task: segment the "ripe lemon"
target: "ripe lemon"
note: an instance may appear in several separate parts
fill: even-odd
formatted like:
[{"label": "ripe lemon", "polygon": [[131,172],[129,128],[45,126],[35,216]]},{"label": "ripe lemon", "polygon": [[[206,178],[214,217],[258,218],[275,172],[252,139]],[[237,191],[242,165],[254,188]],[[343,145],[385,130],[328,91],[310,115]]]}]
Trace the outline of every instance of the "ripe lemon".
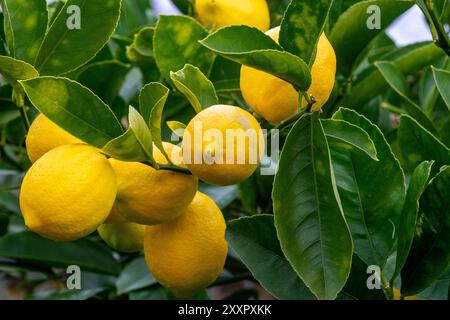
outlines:
[{"label": "ripe lemon", "polygon": [[187,126],[183,136],[183,153],[185,162],[189,170],[196,176],[207,183],[219,185],[231,185],[241,182],[253,174],[262,158],[264,151],[264,137],[258,122],[250,113],[238,107],[223,105],[215,105],[202,111],[195,116]]},{"label": "ripe lemon", "polygon": [[167,223],[156,226],[148,226],[145,231],[144,246],[146,261],[151,273],[161,284],[169,289],[179,298],[191,298],[195,293],[211,284],[220,274],[224,266],[228,248],[225,238],[226,225],[222,213],[215,203],[207,195],[197,192],[196,196],[183,215]]},{"label": "ripe lemon", "polygon": [[[396,300],[400,300],[401,298],[401,294],[399,289],[395,288],[393,290],[393,299]],[[407,296],[402,299],[406,300],[422,300],[416,296]]]},{"label": "ripe lemon", "polygon": [[100,226],[97,230],[101,238],[112,248],[118,251],[127,253],[131,253],[138,252],[143,250],[143,244],[144,238],[145,226],[129,222],[120,222],[118,223],[106,223]]},{"label": "ripe lemon", "polygon": [[[124,217],[131,222],[142,224],[151,225],[162,223],[175,218],[182,213],[193,199],[197,190],[198,180],[194,177],[190,175],[173,171],[161,170],[157,170],[147,165],[136,162],[125,162],[113,159],[109,160],[117,176],[118,191],[113,213],[116,213]],[[181,165],[181,148],[169,143],[164,143],[164,148],[174,164]],[[167,163],[166,159],[158,149],[154,148],[153,156],[158,163]]]},{"label": "ripe lemon", "polygon": [[266,0],[195,0],[195,10],[197,18],[203,25],[217,29],[227,26],[234,25],[242,25],[242,24],[254,27],[264,32],[268,30],[270,26],[270,15],[268,6]]},{"label": "ripe lemon", "polygon": [[58,147],[48,152],[33,164],[23,180],[20,195],[20,205],[27,227],[31,230],[47,238],[58,241],[72,241],[83,237],[94,231],[104,222],[112,208],[116,195],[117,190],[116,177],[112,168],[107,159],[94,148],[84,144],[72,144]]},{"label": "ripe lemon", "polygon": [[[255,112],[259,114],[269,122],[277,124],[287,119],[292,116],[298,111],[299,105],[299,95],[292,85],[287,82],[269,74],[246,66],[241,67],[240,85],[243,96],[246,101]],[[334,86],[336,70],[336,56],[333,48],[325,34],[321,34],[318,44],[316,57],[311,69],[312,81],[308,93],[314,96],[316,102],[313,106],[312,111],[320,110],[329,98]],[[279,30],[281,28],[277,27],[265,33],[278,42]],[[306,105],[304,98],[302,105]]]},{"label": "ripe lemon", "polygon": [[64,130],[50,120],[45,115],[41,114],[36,117],[36,118],[31,125],[26,138],[26,145],[27,153],[31,162],[33,163],[50,150],[62,145],[78,143],[82,143],[81,141]]}]

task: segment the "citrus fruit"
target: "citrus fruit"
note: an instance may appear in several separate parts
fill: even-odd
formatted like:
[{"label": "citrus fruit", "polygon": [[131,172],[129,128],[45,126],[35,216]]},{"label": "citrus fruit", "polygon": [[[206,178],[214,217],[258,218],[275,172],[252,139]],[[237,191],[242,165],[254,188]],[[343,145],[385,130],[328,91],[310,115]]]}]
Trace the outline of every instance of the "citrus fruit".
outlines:
[{"label": "citrus fruit", "polygon": [[[299,108],[299,94],[291,84],[285,81],[267,73],[245,66],[241,67],[240,85],[243,96],[246,101],[254,111],[271,123],[277,124],[287,119],[295,114]],[[320,110],[327,101],[330,96],[334,86],[336,70],[336,58],[334,50],[327,38],[325,34],[321,34],[318,44],[316,57],[311,70],[312,82],[310,87],[308,93],[314,97],[316,101],[311,109],[314,111]],[[279,30],[281,28],[277,27],[265,33],[278,42]],[[306,106],[306,101],[302,98],[302,106]]]},{"label": "citrus fruit", "polygon": [[[128,221],[148,225],[158,224],[173,219],[182,213],[193,199],[197,190],[198,180],[191,175],[173,171],[165,170],[157,170],[145,164],[137,162],[126,162],[113,159],[109,159],[117,177],[118,191],[116,201],[114,205],[113,212],[125,217]],[[169,143],[164,143],[164,149],[174,164],[182,165],[181,148]],[[154,148],[153,156],[158,163],[164,164],[168,163],[162,153],[156,148]]]},{"label": "citrus fruit", "polygon": [[[395,288],[393,290],[393,299],[396,300],[401,300],[401,294],[399,289]],[[416,296],[407,296],[402,299],[404,300],[419,300],[421,299]]]},{"label": "citrus fruit", "polygon": [[116,177],[112,168],[107,159],[94,148],[84,144],[72,144],[58,147],[48,152],[35,162],[26,175],[23,181],[20,194],[20,207],[26,224],[29,229],[47,238],[58,241],[72,241],[83,237],[94,231],[104,222],[112,208],[117,193]]},{"label": "citrus fruit", "polygon": [[227,105],[216,105],[199,112],[190,122],[183,134],[183,156],[188,169],[196,176],[207,183],[219,185],[229,185],[239,183],[252,175],[262,158],[264,151],[264,138],[259,123],[250,113],[241,108]]},{"label": "citrus fruit", "polygon": [[36,117],[36,118],[31,125],[26,138],[26,147],[28,156],[32,163],[33,163],[47,152],[59,146],[69,144],[78,143],[82,143],[81,141],[64,130],[50,120],[45,115],[41,114]]},{"label": "citrus fruit", "polygon": [[246,25],[254,27],[264,32],[268,30],[270,26],[270,15],[268,6],[266,0],[195,0],[195,10],[197,18],[203,25],[217,29],[227,26],[234,25]]},{"label": "citrus fruit", "polygon": [[222,213],[213,200],[198,191],[195,198],[182,215],[167,223],[156,226],[150,226],[146,227],[144,242],[145,259],[151,273],[161,284],[169,289],[179,298],[191,298],[195,293],[211,284],[219,276],[224,265],[228,250],[225,235],[226,225]]},{"label": "citrus fruit", "polygon": [[118,251],[127,253],[131,253],[138,252],[143,250],[143,242],[144,238],[145,226],[134,223],[128,222],[121,222],[117,223],[106,223],[101,225],[97,230],[101,238],[112,248]]}]

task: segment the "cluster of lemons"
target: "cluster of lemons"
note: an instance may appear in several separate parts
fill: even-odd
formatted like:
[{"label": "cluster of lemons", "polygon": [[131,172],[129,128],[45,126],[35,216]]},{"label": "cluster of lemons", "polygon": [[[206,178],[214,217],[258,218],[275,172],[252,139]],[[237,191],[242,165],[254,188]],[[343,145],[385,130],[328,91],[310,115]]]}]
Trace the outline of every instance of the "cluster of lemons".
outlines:
[{"label": "cluster of lemons", "polygon": [[[121,252],[138,252],[144,250],[147,263],[151,272],[158,281],[179,297],[190,297],[199,290],[208,286],[218,277],[224,265],[227,254],[227,243],[225,239],[226,224],[220,210],[211,198],[198,191],[198,179],[211,184],[226,185],[239,183],[253,174],[259,164],[249,163],[250,149],[246,147],[245,164],[231,164],[183,163],[183,154],[196,152],[194,144],[184,144],[180,147],[169,143],[163,143],[165,152],[173,164],[186,168],[193,174],[165,170],[157,170],[147,164],[136,162],[127,162],[109,158],[96,148],[86,144],[59,127],[44,115],[39,115],[34,121],[27,135],[26,146],[29,157],[33,164],[23,180],[20,197],[20,205],[27,228],[43,236],[56,241],[72,241],[84,237],[97,230],[101,238],[111,247]],[[266,73],[243,66],[241,72],[241,87],[244,98],[251,108],[270,123],[277,124],[295,114],[298,110],[299,96],[292,85]],[[248,24],[267,32],[270,24],[269,11],[265,0],[196,0],[195,5],[197,18],[206,25],[212,25],[216,28],[234,24]],[[186,127],[184,134],[194,136],[195,123],[200,123],[203,130],[214,129],[224,133],[228,129],[239,129],[260,131],[260,125],[253,115],[241,108],[227,105],[217,105],[206,109],[196,115]],[[316,100],[315,108],[320,108],[330,96],[334,83],[336,60],[333,49],[324,34],[320,39],[315,62],[312,68],[313,81],[309,92]],[[203,150],[207,149],[225,155],[224,147],[229,145],[229,141],[219,146],[205,139],[201,141]],[[164,154],[155,147],[153,153],[154,160],[161,164],[169,163]],[[266,33],[278,42],[279,27]],[[236,151],[238,142],[231,141]]]}]

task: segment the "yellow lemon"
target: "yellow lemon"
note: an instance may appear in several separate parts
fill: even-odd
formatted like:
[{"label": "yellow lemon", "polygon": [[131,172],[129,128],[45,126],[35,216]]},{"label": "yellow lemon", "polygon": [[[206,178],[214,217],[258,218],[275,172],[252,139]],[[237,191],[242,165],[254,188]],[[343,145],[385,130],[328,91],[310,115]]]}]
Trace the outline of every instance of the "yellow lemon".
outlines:
[{"label": "yellow lemon", "polygon": [[[401,294],[399,289],[395,288],[393,290],[393,299],[396,300],[400,300],[401,298]],[[402,299],[404,300],[422,300],[416,296],[407,296]]]},{"label": "yellow lemon", "polygon": [[241,108],[227,105],[216,105],[199,112],[190,122],[183,134],[183,152],[184,160],[189,170],[196,176],[207,183],[219,185],[229,185],[238,183],[251,176],[258,166],[264,152],[264,137],[258,122],[251,114]]},{"label": "yellow lemon", "polygon": [[[299,105],[299,94],[292,85],[287,82],[269,74],[246,66],[241,67],[240,85],[243,96],[246,101],[255,112],[259,114],[269,122],[277,124],[287,119],[292,116],[298,111]],[[325,34],[321,34],[318,44],[316,57],[311,69],[312,81],[308,93],[314,96],[316,102],[313,106],[312,111],[320,110],[329,98],[334,86],[336,70],[336,56],[333,48]],[[278,42],[279,30],[281,29],[278,27],[266,32],[269,36]],[[303,101],[302,106],[306,105],[302,97]]]},{"label": "yellow lemon", "polygon": [[[142,224],[151,225],[162,223],[175,218],[182,213],[193,199],[197,190],[198,180],[194,177],[187,174],[165,170],[157,170],[147,165],[136,162],[126,162],[113,159],[109,159],[117,177],[118,191],[113,213],[121,215],[131,222]],[[181,148],[169,143],[164,143],[164,148],[174,164],[182,165]],[[161,152],[155,147],[153,156],[158,163],[167,163],[167,161]]]},{"label": "yellow lemon", "polygon": [[41,113],[36,118],[31,125],[26,138],[26,147],[28,156],[32,163],[33,163],[50,150],[62,145],[78,143],[82,143],[81,141],[58,126]]},{"label": "yellow lemon", "polygon": [[127,253],[131,253],[138,252],[143,250],[143,244],[144,238],[145,226],[129,222],[120,222],[118,223],[106,223],[100,226],[97,230],[101,238],[112,248],[118,251]]},{"label": "yellow lemon", "polygon": [[161,225],[146,227],[144,242],[145,259],[151,273],[161,284],[169,289],[179,298],[190,298],[197,292],[213,283],[220,274],[224,266],[228,248],[225,238],[226,225],[222,213],[215,203],[206,195],[198,192],[192,202],[187,208],[184,214],[169,222]]},{"label": "yellow lemon", "polygon": [[112,168],[107,159],[94,148],[84,144],[72,144],[58,147],[48,152],[33,164],[23,180],[20,195],[20,205],[27,227],[31,230],[47,238],[58,241],[72,241],[86,236],[97,229],[107,218],[115,199],[117,190],[116,177]]},{"label": "yellow lemon", "polygon": [[268,6],[266,0],[195,0],[195,10],[197,18],[203,25],[217,29],[227,26],[234,25],[246,25],[254,27],[264,32],[268,30],[270,26],[270,15]]}]

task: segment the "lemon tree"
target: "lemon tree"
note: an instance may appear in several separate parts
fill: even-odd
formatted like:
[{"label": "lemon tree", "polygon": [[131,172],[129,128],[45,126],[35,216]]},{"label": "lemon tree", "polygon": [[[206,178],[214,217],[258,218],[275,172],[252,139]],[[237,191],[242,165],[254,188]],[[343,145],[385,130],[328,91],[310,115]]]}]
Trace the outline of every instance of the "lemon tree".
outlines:
[{"label": "lemon tree", "polygon": [[[0,0],[0,289],[17,283],[14,297],[24,299],[115,299],[146,300],[233,298],[396,300],[449,299],[450,233],[450,3],[444,0],[239,0],[172,0],[177,12],[163,15],[148,0],[70,0],[44,1]],[[429,25],[433,40],[401,46],[394,41],[387,28],[417,3]],[[82,289],[70,291],[66,279],[73,266],[80,268]]]}]

